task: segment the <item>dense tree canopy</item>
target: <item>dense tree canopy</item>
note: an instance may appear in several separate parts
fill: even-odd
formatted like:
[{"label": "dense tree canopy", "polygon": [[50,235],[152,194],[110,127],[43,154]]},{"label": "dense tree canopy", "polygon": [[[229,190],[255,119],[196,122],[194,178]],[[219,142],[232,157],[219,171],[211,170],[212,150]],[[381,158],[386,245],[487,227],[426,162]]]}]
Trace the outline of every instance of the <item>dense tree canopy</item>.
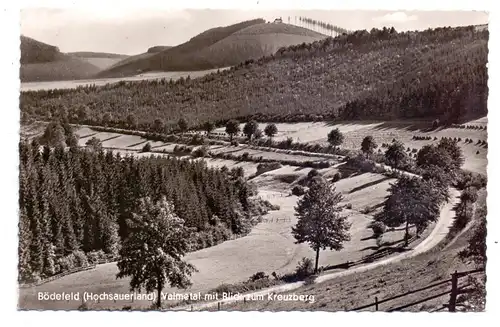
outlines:
[{"label": "dense tree canopy", "polygon": [[97,148],[92,151],[76,148],[65,149],[61,147],[51,148],[46,146],[42,148],[36,141],[30,143],[20,143],[20,217],[19,262],[21,274],[20,278],[24,280],[49,276],[72,268],[78,260],[84,260],[97,252],[102,252],[109,257],[116,257],[124,239],[130,234],[127,220],[131,218],[140,198],[150,197],[152,201],[159,201],[163,196],[174,205],[175,214],[184,220],[185,227],[194,228],[190,242],[192,249],[202,248],[228,239],[232,233],[243,233],[248,231],[249,204],[248,197],[253,194],[239,172],[208,168],[205,163],[158,157],[135,158],[107,152]]}]

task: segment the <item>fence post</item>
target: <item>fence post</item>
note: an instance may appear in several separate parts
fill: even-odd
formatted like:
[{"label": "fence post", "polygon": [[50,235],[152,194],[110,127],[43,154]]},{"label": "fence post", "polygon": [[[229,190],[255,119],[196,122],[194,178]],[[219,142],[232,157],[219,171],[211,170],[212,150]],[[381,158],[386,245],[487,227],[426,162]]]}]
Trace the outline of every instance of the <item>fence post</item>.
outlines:
[{"label": "fence post", "polygon": [[378,311],[378,297],[375,297],[375,311]]},{"label": "fence post", "polygon": [[458,275],[456,269],[455,271],[452,275],[452,281],[451,279],[452,287],[450,296],[449,307],[449,312],[455,312],[456,306],[456,301],[458,290]]},{"label": "fence post", "polygon": [[218,302],[218,311],[220,311],[220,302]]}]

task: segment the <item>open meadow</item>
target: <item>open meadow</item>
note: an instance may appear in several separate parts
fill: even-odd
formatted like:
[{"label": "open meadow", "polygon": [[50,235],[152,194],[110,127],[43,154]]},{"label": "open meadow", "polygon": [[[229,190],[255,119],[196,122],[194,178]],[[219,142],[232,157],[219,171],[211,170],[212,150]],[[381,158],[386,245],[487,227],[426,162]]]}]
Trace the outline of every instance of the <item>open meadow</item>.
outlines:
[{"label": "open meadow", "polygon": [[[455,127],[431,129],[432,125],[429,121],[420,121],[404,120],[402,121],[358,121],[291,123],[276,123],[278,133],[272,138],[277,141],[282,141],[290,138],[295,142],[328,145],[327,136],[330,131],[337,128],[344,136],[342,148],[359,150],[364,137],[372,136],[379,147],[376,151],[384,152],[386,150],[380,146],[384,143],[389,144],[398,139],[408,148],[418,150],[428,144],[437,144],[443,137],[460,139],[459,144],[464,154],[465,158],[463,169],[479,173],[485,174],[487,167],[487,149],[482,145],[477,145],[478,141],[487,141],[487,129],[468,129]],[[467,126],[487,127],[487,116],[462,125]],[[417,140],[413,137],[430,137],[432,140]],[[217,128],[214,133],[224,133],[224,128]],[[258,124],[263,129],[268,123],[262,122]],[[472,143],[465,143],[466,138],[472,139]],[[243,129],[244,123],[239,127]]]}]

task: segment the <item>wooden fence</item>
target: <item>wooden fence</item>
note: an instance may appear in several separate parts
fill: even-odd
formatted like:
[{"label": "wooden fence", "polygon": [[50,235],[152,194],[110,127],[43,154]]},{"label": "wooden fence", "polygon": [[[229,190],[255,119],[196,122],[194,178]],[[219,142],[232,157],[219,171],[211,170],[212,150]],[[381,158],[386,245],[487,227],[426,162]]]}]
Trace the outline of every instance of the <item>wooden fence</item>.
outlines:
[{"label": "wooden fence", "polygon": [[483,269],[478,269],[461,272],[456,271],[452,274],[450,279],[429,285],[425,287],[407,292],[396,296],[380,300],[376,296],[373,303],[354,308],[348,311],[357,311],[369,308],[374,307],[375,311],[379,311],[379,306],[393,300],[397,299],[426,290],[435,288],[439,286],[451,283],[450,289],[433,295],[417,301],[386,310],[381,310],[384,311],[391,312],[398,311],[438,298],[445,295],[450,294],[450,298],[448,303],[443,305],[443,308],[448,308],[448,311],[455,312],[457,303],[457,295],[468,292],[464,288],[469,285],[459,287],[458,283],[460,278],[476,273],[485,271]]}]

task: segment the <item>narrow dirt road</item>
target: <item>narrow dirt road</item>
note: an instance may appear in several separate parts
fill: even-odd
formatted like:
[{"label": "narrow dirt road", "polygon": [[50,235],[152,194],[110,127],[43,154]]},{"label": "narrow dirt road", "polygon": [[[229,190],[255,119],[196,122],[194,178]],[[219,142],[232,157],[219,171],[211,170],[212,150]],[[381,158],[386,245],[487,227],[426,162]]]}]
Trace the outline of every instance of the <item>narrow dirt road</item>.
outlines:
[{"label": "narrow dirt road", "polygon": [[[413,249],[409,251],[392,257],[344,271],[322,275],[315,279],[315,283],[321,283],[336,278],[362,272],[373,269],[380,266],[397,262],[412,257],[430,250],[442,241],[446,236],[453,222],[454,214],[453,208],[459,200],[460,192],[453,188],[450,191],[450,201],[443,206],[440,216],[435,226],[430,235]],[[296,282],[265,289],[257,292],[248,293],[244,295],[253,297],[262,296],[266,297],[268,294],[285,292],[297,289],[303,286],[304,282]],[[217,306],[219,302],[227,304],[238,300],[233,299],[227,299],[214,302],[202,303],[173,308],[172,310],[203,310]]]}]

